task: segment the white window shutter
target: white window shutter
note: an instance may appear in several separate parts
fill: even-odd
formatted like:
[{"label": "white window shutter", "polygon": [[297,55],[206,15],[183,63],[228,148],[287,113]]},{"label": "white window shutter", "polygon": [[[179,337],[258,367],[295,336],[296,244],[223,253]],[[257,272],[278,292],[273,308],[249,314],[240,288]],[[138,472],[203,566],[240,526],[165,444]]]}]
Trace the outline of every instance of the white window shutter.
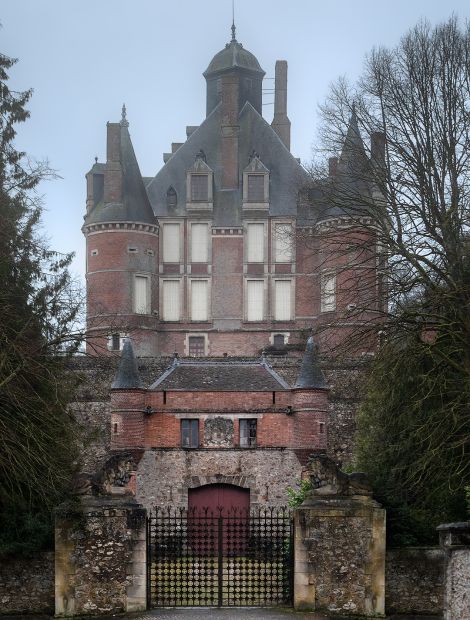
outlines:
[{"label": "white window shutter", "polygon": [[203,280],[191,280],[191,320],[196,321],[204,321],[208,320],[208,297],[207,293],[208,289],[208,282]]},{"label": "white window shutter", "polygon": [[164,321],[176,321],[180,320],[180,282],[177,280],[163,280],[163,305],[162,309],[163,317],[162,317]]},{"label": "white window shutter", "polygon": [[291,303],[291,280],[275,280],[275,287],[274,295],[275,299],[274,318],[276,320],[291,320],[292,316]]},{"label": "white window shutter", "polygon": [[264,318],[264,280],[247,280],[247,321],[262,321]]},{"label": "white window shutter", "polygon": [[322,274],[321,279],[321,312],[331,311],[335,310],[336,306],[336,275],[331,273],[326,274]]},{"label": "white window shutter", "polygon": [[275,262],[282,263],[291,262],[293,255],[293,242],[294,244],[292,225],[288,223],[276,223],[274,227],[274,250]]},{"label": "white window shutter", "polygon": [[247,262],[264,262],[264,223],[252,223],[247,225]]},{"label": "white window shutter", "polygon": [[180,225],[176,223],[165,223],[163,226],[163,263],[180,263]]},{"label": "white window shutter", "polygon": [[191,224],[191,262],[202,263],[208,263],[208,224]]},{"label": "white window shutter", "polygon": [[148,314],[150,311],[149,305],[148,286],[148,278],[144,276],[140,276],[136,275],[134,278],[134,312],[138,314]]}]

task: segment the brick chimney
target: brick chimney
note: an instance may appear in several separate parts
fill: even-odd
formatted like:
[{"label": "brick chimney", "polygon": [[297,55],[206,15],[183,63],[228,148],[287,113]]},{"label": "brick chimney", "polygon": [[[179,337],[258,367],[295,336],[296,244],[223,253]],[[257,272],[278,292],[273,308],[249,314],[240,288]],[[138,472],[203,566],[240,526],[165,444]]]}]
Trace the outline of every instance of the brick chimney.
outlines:
[{"label": "brick chimney", "polygon": [[283,60],[277,60],[275,67],[275,90],[274,115],[272,123],[272,127],[284,144],[290,151],[290,132],[291,124],[287,114],[287,61]]},{"label": "brick chimney", "polygon": [[222,120],[221,125],[222,147],[222,189],[234,189],[238,188],[239,176],[238,153],[238,141],[239,127],[238,123],[239,107],[239,76],[234,73],[229,73],[222,76]]},{"label": "brick chimney", "polygon": [[122,177],[121,154],[121,123],[108,123],[107,124],[107,160],[104,177],[104,203],[122,202]]},{"label": "brick chimney", "polygon": [[381,167],[385,166],[385,134],[382,132],[372,132],[371,135],[371,160],[372,164]]}]

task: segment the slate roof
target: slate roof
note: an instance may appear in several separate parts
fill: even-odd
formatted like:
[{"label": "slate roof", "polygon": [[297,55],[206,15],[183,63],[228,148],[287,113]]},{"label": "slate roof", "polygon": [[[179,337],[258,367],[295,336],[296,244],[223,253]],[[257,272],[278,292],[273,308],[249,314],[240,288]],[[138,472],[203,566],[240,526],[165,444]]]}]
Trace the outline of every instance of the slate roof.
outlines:
[{"label": "slate roof", "polygon": [[142,388],[143,386],[139,373],[136,359],[130,339],[126,339],[123,346],[119,367],[111,387],[113,389],[129,389]]},{"label": "slate roof", "polygon": [[[213,218],[214,226],[240,226],[242,221],[242,175],[254,150],[258,154],[261,161],[270,171],[270,203],[269,214],[276,216],[297,216],[298,190],[310,182],[306,171],[289,151],[272,128],[250,103],[246,102],[239,115],[239,188],[235,190],[221,190],[222,168],[222,159],[220,133],[221,117],[221,103],[217,106],[179,149],[175,152],[150,183],[146,184],[150,202],[157,217],[181,217],[186,215],[186,171],[190,170],[194,163],[196,154],[202,149],[206,155],[207,163],[214,173]],[[177,205],[174,209],[167,206],[166,194],[171,185],[177,193]],[[258,212],[253,212],[255,218]]]},{"label": "slate roof", "polygon": [[306,389],[325,389],[328,387],[325,380],[323,373],[320,367],[316,348],[312,336],[309,336],[298,377],[296,382],[293,388]]},{"label": "slate roof", "polygon": [[198,391],[277,391],[289,389],[288,384],[264,361],[243,362],[231,361],[217,361],[183,360],[175,359],[173,365],[165,371],[149,389],[155,390]]},{"label": "slate roof", "polygon": [[206,77],[209,75],[222,72],[231,69],[235,67],[263,74],[265,74],[258,61],[254,55],[243,47],[235,38],[230,43],[226,44],[225,48],[215,55],[203,75]]},{"label": "slate roof", "polygon": [[[107,222],[119,222],[128,221],[155,224],[155,217],[146,192],[127,126],[121,124],[121,161],[123,177],[122,196],[122,202],[105,204],[102,199],[87,216],[84,224]],[[104,170],[105,165],[99,164]]]}]

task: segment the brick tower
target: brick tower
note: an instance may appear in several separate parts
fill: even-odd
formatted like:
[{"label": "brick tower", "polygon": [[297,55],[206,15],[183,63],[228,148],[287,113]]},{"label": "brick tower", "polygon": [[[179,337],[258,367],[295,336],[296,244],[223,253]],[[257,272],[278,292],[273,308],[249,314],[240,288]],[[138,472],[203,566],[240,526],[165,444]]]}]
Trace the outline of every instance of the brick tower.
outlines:
[{"label": "brick tower", "polygon": [[83,231],[86,238],[87,323],[89,336],[87,347],[89,353],[99,354],[121,350],[125,336],[131,335],[140,354],[145,355],[154,354],[157,348],[157,335],[158,283],[156,266],[158,254],[158,224],[148,199],[129,135],[124,105],[120,123],[107,123],[107,164],[95,163],[87,175],[87,210]]}]

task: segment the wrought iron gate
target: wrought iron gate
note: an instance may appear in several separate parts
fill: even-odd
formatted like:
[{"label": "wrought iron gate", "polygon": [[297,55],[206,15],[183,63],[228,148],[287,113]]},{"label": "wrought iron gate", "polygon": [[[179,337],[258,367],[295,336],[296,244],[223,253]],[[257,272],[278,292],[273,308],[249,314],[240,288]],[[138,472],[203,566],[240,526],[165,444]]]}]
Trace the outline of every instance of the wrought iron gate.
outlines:
[{"label": "wrought iron gate", "polygon": [[179,606],[271,606],[291,603],[292,586],[292,515],[287,509],[279,508],[255,511],[225,510],[192,510],[168,508],[157,508],[148,519],[148,607]]}]

